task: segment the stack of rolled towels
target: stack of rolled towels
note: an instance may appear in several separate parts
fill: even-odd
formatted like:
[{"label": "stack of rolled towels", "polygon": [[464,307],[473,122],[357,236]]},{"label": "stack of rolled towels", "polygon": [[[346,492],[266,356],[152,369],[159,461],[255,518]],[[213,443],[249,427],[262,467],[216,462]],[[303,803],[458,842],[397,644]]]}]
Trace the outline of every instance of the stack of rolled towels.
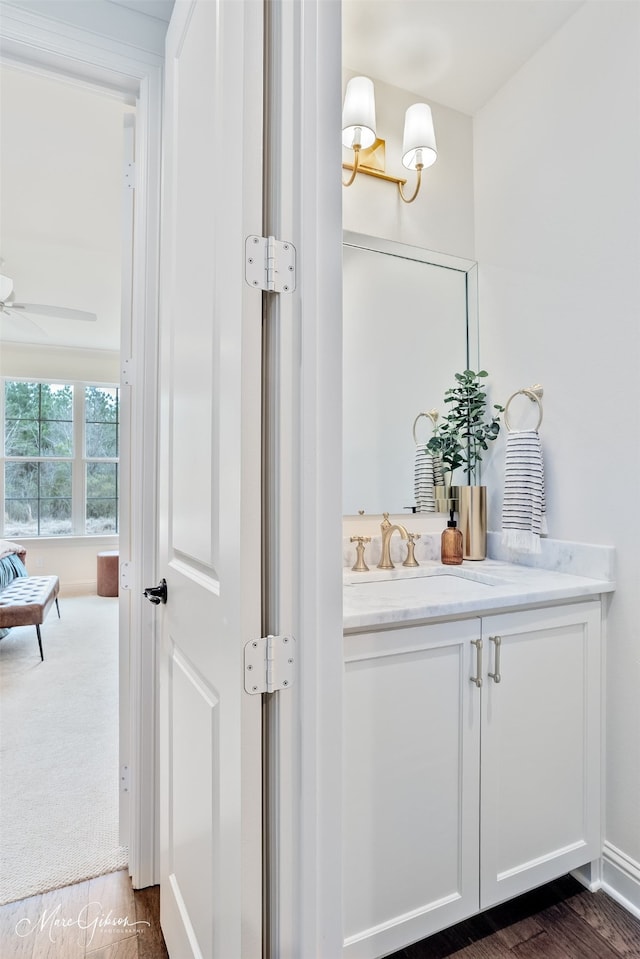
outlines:
[{"label": "stack of rolled towels", "polygon": [[415,455],[415,503],[417,512],[436,512],[434,486],[444,484],[443,466],[440,457],[429,452],[426,444],[417,444]]}]

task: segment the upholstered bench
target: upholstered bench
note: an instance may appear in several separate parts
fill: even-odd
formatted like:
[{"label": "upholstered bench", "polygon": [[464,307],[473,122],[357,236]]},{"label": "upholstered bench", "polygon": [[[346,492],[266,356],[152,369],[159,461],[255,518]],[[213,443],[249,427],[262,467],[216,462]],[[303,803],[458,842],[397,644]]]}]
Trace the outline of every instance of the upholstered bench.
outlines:
[{"label": "upholstered bench", "polygon": [[13,580],[10,584],[0,591],[0,627],[8,628],[27,625],[35,625],[41,657],[44,660],[40,627],[54,602],[60,618],[58,598],[59,588],[59,578],[55,576],[21,576]]}]

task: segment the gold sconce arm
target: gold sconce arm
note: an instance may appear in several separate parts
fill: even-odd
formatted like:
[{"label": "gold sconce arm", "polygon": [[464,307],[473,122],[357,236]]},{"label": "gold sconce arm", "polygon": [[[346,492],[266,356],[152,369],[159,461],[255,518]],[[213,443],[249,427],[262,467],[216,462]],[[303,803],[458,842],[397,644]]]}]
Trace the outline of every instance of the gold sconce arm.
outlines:
[{"label": "gold sconce arm", "polygon": [[385,172],[385,141],[378,138],[374,142],[372,146],[367,148],[359,148],[353,147],[355,156],[353,165],[343,162],[342,166],[344,170],[353,171],[351,177],[347,182],[343,181],[343,186],[349,186],[354,181],[356,173],[362,174],[395,183],[401,186],[407,183],[406,179],[396,177]]},{"label": "gold sconce arm", "polygon": [[[354,163],[352,167],[345,167],[348,169],[352,169],[352,173],[350,177],[347,181],[342,180],[342,185],[345,187],[352,185],[358,172],[359,166],[360,148],[360,144],[353,144],[354,158]],[[344,163],[342,168],[345,168]]]},{"label": "gold sconce arm", "polygon": [[402,184],[399,183],[398,186],[401,198],[407,204],[413,202],[417,196],[421,185],[421,175],[423,167],[423,164],[418,164],[416,168],[417,174],[416,186],[413,194],[409,197],[405,196]]},{"label": "gold sconce arm", "polygon": [[[402,178],[397,177],[390,174],[366,167],[361,161],[356,172],[379,179],[398,184],[400,186],[406,184],[407,180]],[[351,171],[354,170],[354,166],[347,163],[342,163],[342,169]],[[353,180],[353,176],[348,183],[343,182],[344,187],[350,185]]]},{"label": "gold sconce arm", "polygon": [[354,159],[353,165],[348,163],[342,163],[343,169],[352,173],[347,180],[341,180],[344,187],[352,185],[358,173],[384,180],[397,184],[401,199],[406,203],[412,203],[416,198],[420,189],[423,164],[416,164],[417,181],[412,196],[405,196],[404,187],[407,183],[406,179],[394,176],[385,172],[385,140],[377,139],[371,147],[363,148],[357,143],[353,145]]}]

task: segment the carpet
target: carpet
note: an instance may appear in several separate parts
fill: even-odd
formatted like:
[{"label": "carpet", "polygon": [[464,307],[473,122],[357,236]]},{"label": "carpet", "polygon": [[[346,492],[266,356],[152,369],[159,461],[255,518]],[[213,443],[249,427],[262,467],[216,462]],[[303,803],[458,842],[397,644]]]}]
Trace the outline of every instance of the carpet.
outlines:
[{"label": "carpet", "polygon": [[10,902],[122,868],[127,865],[127,849],[118,843],[118,599],[91,596],[65,597],[60,595],[60,621],[53,607],[42,627],[44,662],[40,661],[35,626],[15,628],[0,643],[0,903]]}]

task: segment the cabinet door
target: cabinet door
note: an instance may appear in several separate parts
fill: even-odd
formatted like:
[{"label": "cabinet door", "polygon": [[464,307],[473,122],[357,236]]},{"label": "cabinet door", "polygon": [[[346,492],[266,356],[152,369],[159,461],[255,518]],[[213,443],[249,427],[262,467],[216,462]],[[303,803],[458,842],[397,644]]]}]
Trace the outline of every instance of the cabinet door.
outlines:
[{"label": "cabinet door", "polygon": [[[536,611],[529,611],[484,618],[482,627],[485,652],[485,674],[482,692],[481,762],[481,908],[486,908],[595,859],[600,853],[600,603],[591,602]],[[487,674],[495,671],[496,637],[500,638],[500,682]]]},{"label": "cabinet door", "polygon": [[345,956],[369,959],[383,956],[470,915],[478,910],[478,819],[480,690],[469,681],[476,668],[476,651],[469,641],[480,637],[480,620],[405,628],[345,636],[344,717],[344,810],[343,829]]}]

